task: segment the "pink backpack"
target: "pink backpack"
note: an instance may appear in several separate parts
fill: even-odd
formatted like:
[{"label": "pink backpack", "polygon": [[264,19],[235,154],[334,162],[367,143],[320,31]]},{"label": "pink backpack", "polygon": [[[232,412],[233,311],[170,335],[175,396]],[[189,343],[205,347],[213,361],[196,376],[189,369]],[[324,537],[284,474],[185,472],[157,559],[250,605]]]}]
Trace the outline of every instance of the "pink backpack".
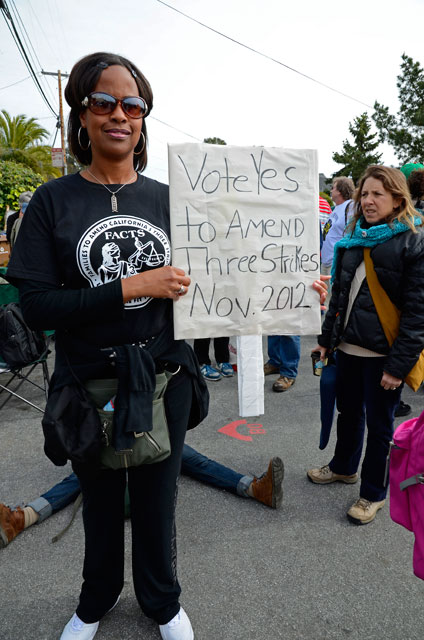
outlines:
[{"label": "pink backpack", "polygon": [[413,557],[413,570],[415,575],[424,580],[424,410],[419,417],[410,419],[400,424],[394,432],[392,448],[390,458],[390,514],[393,521],[414,532],[415,538]]}]

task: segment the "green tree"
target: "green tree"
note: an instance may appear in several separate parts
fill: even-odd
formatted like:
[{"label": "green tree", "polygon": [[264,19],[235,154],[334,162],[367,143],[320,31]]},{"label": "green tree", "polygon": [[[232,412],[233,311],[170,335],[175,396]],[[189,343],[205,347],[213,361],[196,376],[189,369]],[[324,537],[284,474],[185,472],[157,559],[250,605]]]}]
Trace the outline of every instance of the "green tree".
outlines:
[{"label": "green tree", "polygon": [[222,139],[217,137],[208,137],[210,138],[206,138],[202,141],[205,143],[214,144],[224,145],[228,144]]},{"label": "green tree", "polygon": [[375,151],[379,145],[377,134],[370,133],[371,127],[371,123],[367,113],[365,112],[354,119],[349,125],[349,131],[354,140],[352,145],[348,140],[344,140],[342,151],[333,153],[332,158],[334,162],[343,165],[342,169],[334,173],[332,177],[346,176],[352,178],[355,184],[368,166],[372,164],[379,164],[381,160],[381,155]]},{"label": "green tree", "polygon": [[22,115],[11,117],[7,111],[3,109],[0,114],[0,143],[3,148],[11,150],[24,150],[40,142],[48,136],[47,130],[37,123],[35,118],[31,118],[27,119],[26,116]]},{"label": "green tree", "polygon": [[375,111],[372,117],[380,135],[380,141],[389,143],[394,149],[396,155],[402,163],[412,159],[423,157],[424,141],[424,68],[404,53],[402,56],[401,71],[397,78],[398,96],[400,107],[396,116],[389,113],[389,108],[375,101],[374,107]]},{"label": "green tree", "polygon": [[60,169],[54,168],[51,163],[50,147],[45,145],[40,144],[48,135],[47,130],[37,123],[35,118],[27,118],[23,114],[13,117],[5,110],[0,111],[0,155],[1,159],[10,161],[26,165],[35,172],[40,173],[47,180],[54,177],[59,177],[61,173]]},{"label": "green tree", "polygon": [[4,160],[0,159],[0,228],[4,227],[4,217],[7,209],[16,210],[19,208],[18,201],[19,195],[23,192],[28,190],[33,191],[44,182],[43,177],[27,166],[13,161]]},{"label": "green tree", "polygon": [[79,163],[77,159],[67,151],[66,154],[67,171],[69,175],[70,174],[76,173],[82,170],[83,170],[84,166],[80,163]]},{"label": "green tree", "polygon": [[335,206],[333,201],[328,193],[324,191],[320,191],[319,194],[319,196],[326,200],[331,207]]}]

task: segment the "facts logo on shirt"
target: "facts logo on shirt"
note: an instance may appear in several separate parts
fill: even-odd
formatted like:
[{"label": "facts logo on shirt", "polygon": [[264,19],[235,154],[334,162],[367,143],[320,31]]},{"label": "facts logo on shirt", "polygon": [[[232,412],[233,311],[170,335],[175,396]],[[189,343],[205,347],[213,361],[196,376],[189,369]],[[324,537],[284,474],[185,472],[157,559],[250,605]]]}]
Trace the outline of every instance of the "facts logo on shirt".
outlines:
[{"label": "facts logo on shirt", "polygon": [[[78,243],[76,255],[79,269],[82,274],[90,283],[90,287],[97,287],[117,279],[126,278],[148,269],[169,265],[171,253],[169,240],[165,232],[161,229],[140,218],[127,216],[112,216],[103,219],[91,226],[84,234]],[[147,297],[140,297],[125,304],[126,308],[137,308],[145,306],[153,298]]]}]

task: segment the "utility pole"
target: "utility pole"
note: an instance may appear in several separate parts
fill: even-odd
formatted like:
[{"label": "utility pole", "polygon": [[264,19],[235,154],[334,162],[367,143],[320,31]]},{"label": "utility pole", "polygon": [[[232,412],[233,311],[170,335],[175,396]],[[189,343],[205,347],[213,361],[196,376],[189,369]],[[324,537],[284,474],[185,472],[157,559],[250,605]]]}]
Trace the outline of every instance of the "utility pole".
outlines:
[{"label": "utility pole", "polygon": [[61,133],[61,140],[63,159],[63,167],[62,169],[63,175],[67,175],[66,149],[65,148],[65,129],[63,111],[62,88],[61,81],[62,77],[69,77],[69,74],[63,73],[59,70],[55,73],[56,72],[47,72],[42,70],[41,73],[44,75],[54,76],[58,78],[59,104],[59,113]]}]

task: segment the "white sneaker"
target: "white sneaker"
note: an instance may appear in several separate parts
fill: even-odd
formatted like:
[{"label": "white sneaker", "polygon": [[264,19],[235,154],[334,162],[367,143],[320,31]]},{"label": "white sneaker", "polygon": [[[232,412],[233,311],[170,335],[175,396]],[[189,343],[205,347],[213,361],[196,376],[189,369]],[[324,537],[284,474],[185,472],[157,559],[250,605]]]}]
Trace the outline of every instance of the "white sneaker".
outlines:
[{"label": "white sneaker", "polygon": [[72,617],[66,625],[59,640],[92,640],[96,633],[100,622],[90,623],[90,624],[82,622],[75,612]]},{"label": "white sneaker", "polygon": [[[60,640],[92,640],[97,632],[99,624],[99,622],[89,623],[84,623],[75,612],[63,630]],[[113,610],[119,602],[120,597],[119,595],[115,603],[107,613]]]},{"label": "white sneaker", "polygon": [[180,610],[174,618],[165,625],[159,625],[159,628],[162,640],[194,640],[194,633],[189,619],[186,613],[181,606]]}]

